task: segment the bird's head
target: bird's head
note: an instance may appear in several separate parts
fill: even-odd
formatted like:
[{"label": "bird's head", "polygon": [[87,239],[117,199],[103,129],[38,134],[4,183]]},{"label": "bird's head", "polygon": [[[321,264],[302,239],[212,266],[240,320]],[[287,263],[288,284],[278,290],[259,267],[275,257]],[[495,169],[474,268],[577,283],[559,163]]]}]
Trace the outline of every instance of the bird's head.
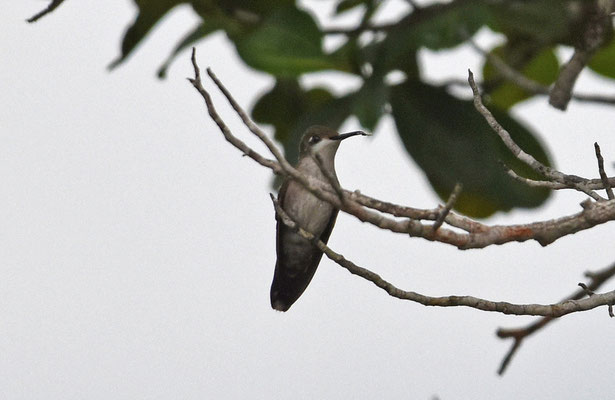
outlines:
[{"label": "bird's head", "polygon": [[342,140],[354,136],[359,135],[368,136],[368,134],[362,131],[357,131],[341,134],[331,128],[324,126],[316,125],[308,128],[302,138],[300,146],[300,156],[308,155],[312,152],[320,155],[325,158],[333,158]]}]

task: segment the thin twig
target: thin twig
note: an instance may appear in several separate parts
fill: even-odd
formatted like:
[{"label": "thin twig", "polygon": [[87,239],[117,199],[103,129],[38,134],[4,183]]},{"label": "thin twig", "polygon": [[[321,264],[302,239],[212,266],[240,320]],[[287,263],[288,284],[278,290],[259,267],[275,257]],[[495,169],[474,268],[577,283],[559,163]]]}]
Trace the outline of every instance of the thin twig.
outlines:
[{"label": "thin twig", "polygon": [[[595,103],[611,105],[615,105],[615,96],[595,94],[572,93],[572,99],[580,102]],[[467,87],[467,79],[452,78],[440,83],[444,86],[458,86]],[[547,92],[545,93],[543,89],[535,91],[531,91],[528,86],[524,86],[518,85],[516,81],[510,81],[530,93],[541,96],[548,96],[549,87],[545,86]],[[479,87],[483,86],[485,82],[476,82]],[[540,85],[537,81],[536,85]]]},{"label": "thin twig", "polygon": [[[290,170],[294,168],[287,162],[282,153],[271,141],[267,140],[267,135],[252,121],[248,115],[239,105],[227,89],[217,77],[210,68],[207,68],[207,73],[227,99],[235,111],[240,117],[249,130],[257,136],[268,148],[277,160],[285,170]],[[193,55],[195,51],[193,47]]]},{"label": "thin twig", "polygon": [[602,156],[600,147],[597,142],[594,143],[595,153],[598,163],[599,174],[604,187],[607,193],[608,199],[611,200],[615,198],[610,184],[609,179],[604,169],[604,160]]},{"label": "thin twig", "polygon": [[514,141],[507,130],[502,127],[491,113],[482,102],[481,95],[476,85],[472,71],[468,69],[468,82],[473,92],[474,104],[477,110],[485,119],[494,132],[499,136],[508,149],[512,152],[514,156],[540,174],[546,177],[559,182],[563,180],[560,173],[541,163],[532,156],[521,149]]},{"label": "thin twig", "polygon": [[520,176],[516,172],[502,162],[503,167],[504,167],[507,174],[512,178],[528,186],[533,187],[539,187],[546,188],[554,190],[563,189],[569,189],[568,186],[561,183],[556,182],[536,180]]},{"label": "thin twig", "polygon": [[[542,187],[556,190],[571,189],[568,185],[556,182],[536,180],[520,176],[513,170],[504,163],[501,164],[509,176],[518,181],[532,187]],[[589,190],[598,190],[605,189],[605,185],[612,187],[615,185],[615,177],[607,177],[606,182],[601,179],[588,179],[583,181],[583,186]]]},{"label": "thin twig", "polygon": [[[505,372],[513,357],[523,342],[524,337],[515,338],[513,344],[507,353],[502,361],[498,370],[498,374],[501,375]],[[550,317],[544,317],[546,318],[544,319],[548,318]]]},{"label": "thin twig", "polygon": [[447,216],[451,211],[455,204],[462,190],[463,185],[461,183],[457,183],[454,188],[440,214],[433,224],[433,228],[434,232],[438,230],[445,220]]},{"label": "thin twig", "polygon": [[596,94],[588,94],[576,93],[578,94],[572,93],[572,99],[582,102],[597,103],[615,105],[615,97],[611,96]]},{"label": "thin twig", "polygon": [[363,32],[376,32],[387,31],[396,27],[400,23],[396,22],[394,23],[374,25],[372,24],[359,25],[358,27],[350,28],[332,27],[323,29],[322,32],[326,35],[340,35],[355,36]]},{"label": "thin twig", "polygon": [[588,288],[588,286],[584,283],[581,282],[577,284],[584,290],[587,296],[592,296],[596,293],[595,292]]},{"label": "thin twig", "polygon": [[31,17],[26,20],[29,24],[35,22],[44,16],[48,14],[57,8],[64,0],[52,0],[48,7]]},{"label": "thin twig", "polygon": [[235,137],[219,115],[216,110],[211,98],[210,94],[206,91],[202,85],[200,70],[196,61],[196,53],[194,47],[193,49],[191,58],[195,74],[195,78],[188,78],[188,80],[202,96],[206,104],[206,107],[210,116],[219,128],[226,140],[243,153],[262,165],[273,170],[276,174],[281,174],[283,170],[278,163],[262,156],[253,150],[242,141]]}]

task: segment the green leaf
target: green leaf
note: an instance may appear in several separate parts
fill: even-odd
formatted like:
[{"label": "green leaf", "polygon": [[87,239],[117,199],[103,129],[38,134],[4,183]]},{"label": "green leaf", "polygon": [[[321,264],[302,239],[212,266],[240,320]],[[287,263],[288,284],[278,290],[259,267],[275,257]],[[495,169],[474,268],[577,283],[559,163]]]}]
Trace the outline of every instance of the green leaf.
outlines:
[{"label": "green leaf", "polygon": [[366,48],[359,45],[357,37],[349,38],[346,42],[341,45],[330,54],[332,58],[344,60],[347,67],[347,71],[356,75],[361,75],[361,69],[365,62],[369,62],[365,57],[369,55],[366,52]]},{"label": "green leaf", "polygon": [[124,61],[144,38],[148,33],[160,20],[166,13],[179,4],[187,2],[184,0],[135,0],[139,9],[136,19],[126,32],[122,42],[121,55],[107,67],[112,70]]},{"label": "green leaf", "polygon": [[422,8],[420,12],[411,14],[403,19],[393,30],[392,28],[383,43],[384,49],[382,55],[386,60],[389,69],[400,68],[399,64],[403,63],[407,56],[414,53],[423,46],[435,50],[451,48],[463,43],[485,24],[489,23],[491,18],[490,7],[483,2],[477,1],[469,2],[447,3],[448,4],[438,3]]},{"label": "green leaf", "polygon": [[199,40],[205,37],[219,28],[216,24],[203,22],[198,25],[179,42],[167,59],[158,70],[158,77],[162,79],[166,78],[167,71],[170,65],[181,51],[192,45]]},{"label": "green leaf", "polygon": [[[261,96],[256,102],[252,109],[252,117],[256,122],[268,124],[272,125],[275,129],[275,136],[277,140],[283,143],[287,141],[290,136],[291,131],[297,120],[309,107],[307,96],[295,79],[278,79],[275,85],[272,89]],[[327,91],[328,97],[332,96]]]},{"label": "green leaf", "polygon": [[232,16],[239,17],[239,19],[250,18],[249,14],[253,14],[255,16],[262,16],[270,14],[277,8],[285,7],[294,4],[296,0],[252,0],[248,1],[244,0],[216,0],[213,2],[210,0],[193,0],[193,3],[215,3],[216,6],[221,8],[227,15]]},{"label": "green leaf", "polygon": [[494,17],[490,26],[493,30],[504,33],[509,39],[518,37],[531,38],[535,42],[546,44],[552,44],[566,40],[569,34],[570,5],[560,0],[506,0],[508,1],[493,2],[491,6],[492,13]]},{"label": "green leaf", "polygon": [[491,17],[489,10],[484,4],[470,2],[454,8],[437,16],[424,23],[419,24],[415,28],[414,34],[418,39],[419,45],[434,50],[439,50],[454,47],[464,42],[470,37],[474,35],[483,25],[487,24]]},{"label": "green leaf", "polygon": [[294,77],[304,73],[326,69],[343,69],[348,68],[341,61],[325,55],[322,49],[322,34],[313,18],[310,14],[295,7],[284,7],[276,10],[270,15],[253,31],[232,38],[235,42],[238,53],[245,62],[252,67],[280,77]]},{"label": "green leaf", "polygon": [[341,0],[337,5],[335,9],[335,14],[337,15],[350,10],[358,6],[362,5],[366,3],[366,0]]},{"label": "green leaf", "polygon": [[[557,79],[559,68],[559,63],[557,57],[552,49],[545,49],[541,51],[536,51],[539,49],[533,49],[527,60],[514,61],[519,58],[520,52],[518,48],[512,48],[506,45],[494,48],[491,52],[500,58],[509,65],[514,67],[526,77],[544,85],[548,85],[552,83]],[[507,81],[496,84],[495,88],[488,90],[489,98],[489,104],[494,106],[505,111],[517,103],[534,96],[534,94],[526,91],[515,84]],[[503,79],[497,69],[486,59],[483,69],[483,75],[486,87],[490,87],[492,83]]]},{"label": "green leaf", "polygon": [[[424,84],[418,81],[408,81],[392,88],[391,97],[392,113],[400,136],[409,154],[424,172],[435,191],[443,200],[447,199],[457,182],[464,185],[454,209],[473,217],[487,217],[498,211],[507,211],[516,207],[533,208],[543,203],[550,194],[549,190],[527,186],[509,177],[499,163],[499,159],[522,176],[540,179],[533,171],[514,157],[475,109],[471,101],[460,100],[448,94],[445,90]],[[507,114],[495,111],[494,115],[509,132],[518,145],[546,165],[551,165],[546,152],[531,132]]]},{"label": "green leaf", "polygon": [[384,111],[384,108],[388,101],[389,91],[389,87],[383,82],[382,78],[373,76],[366,80],[361,88],[354,95],[353,113],[355,114],[364,128],[369,131],[373,131]]},{"label": "green leaf", "polygon": [[615,79],[615,39],[613,39],[608,45],[598,50],[590,61],[588,65],[593,71],[608,78]]}]

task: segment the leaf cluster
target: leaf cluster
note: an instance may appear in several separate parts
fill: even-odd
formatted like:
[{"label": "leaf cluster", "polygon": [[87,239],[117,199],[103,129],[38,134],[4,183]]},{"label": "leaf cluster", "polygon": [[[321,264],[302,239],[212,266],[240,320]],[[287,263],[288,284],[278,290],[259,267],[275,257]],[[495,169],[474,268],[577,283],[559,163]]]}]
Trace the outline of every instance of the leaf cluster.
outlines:
[{"label": "leaf cluster", "polygon": [[[457,98],[444,88],[432,85],[421,79],[425,71],[416,59],[421,49],[441,50],[454,48],[467,42],[483,27],[503,35],[504,42],[489,51],[528,78],[545,85],[554,83],[561,65],[554,51],[559,45],[576,46],[589,14],[597,0],[454,0],[450,2],[435,2],[417,9],[411,7],[391,23],[378,25],[373,21],[387,0],[340,0],[335,3],[334,17],[350,12],[360,16],[355,26],[349,29],[326,28],[308,11],[292,0],[135,0],[138,10],[137,17],[124,35],[121,55],[111,66],[119,65],[133,52],[157,23],[174,7],[186,3],[200,16],[200,22],[181,40],[158,72],[163,78],[173,58],[183,50],[216,31],[223,31],[234,45],[239,56],[250,67],[276,77],[276,84],[257,100],[251,113],[257,122],[273,125],[275,137],[284,147],[288,160],[296,159],[298,139],[308,125],[322,124],[337,128],[350,116],[356,116],[364,129],[373,131],[386,111],[392,114],[400,138],[408,153],[422,170],[438,195],[445,200],[457,182],[463,184],[464,190],[455,208],[471,216],[482,217],[517,207],[537,207],[550,195],[547,189],[522,185],[506,174],[499,163],[503,162],[520,175],[540,179],[517,162],[475,111],[470,101]],[[483,65],[484,88],[489,106],[525,150],[546,165],[551,165],[547,150],[534,133],[509,113],[510,107],[535,95],[512,84],[489,61]],[[301,75],[319,71],[337,71],[360,77],[362,84],[356,91],[336,97],[327,87],[305,88],[300,82]],[[608,44],[596,54],[588,67],[609,78],[615,78],[615,41]],[[341,35],[345,40],[337,48],[324,50],[323,41],[329,35]],[[393,74],[404,77],[401,82],[390,79]]]}]

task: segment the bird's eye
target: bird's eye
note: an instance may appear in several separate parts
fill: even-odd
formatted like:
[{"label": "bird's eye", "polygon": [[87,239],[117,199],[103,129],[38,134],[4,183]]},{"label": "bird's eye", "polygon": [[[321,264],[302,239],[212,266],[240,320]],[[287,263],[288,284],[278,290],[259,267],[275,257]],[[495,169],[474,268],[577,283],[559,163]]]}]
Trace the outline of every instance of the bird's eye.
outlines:
[{"label": "bird's eye", "polygon": [[319,136],[313,136],[309,139],[309,143],[313,145],[314,144],[318,143],[321,139]]}]

